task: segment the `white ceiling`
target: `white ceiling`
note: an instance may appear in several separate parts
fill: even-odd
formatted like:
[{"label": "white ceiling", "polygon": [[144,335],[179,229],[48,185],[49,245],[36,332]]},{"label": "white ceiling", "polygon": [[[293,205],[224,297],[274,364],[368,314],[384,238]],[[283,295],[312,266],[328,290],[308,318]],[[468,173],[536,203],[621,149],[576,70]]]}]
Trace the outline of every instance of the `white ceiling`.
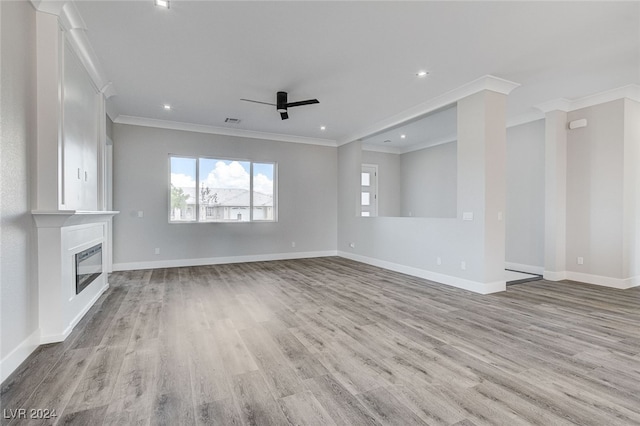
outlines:
[{"label": "white ceiling", "polygon": [[[155,7],[152,1],[75,1],[87,27],[87,35],[109,80],[113,81],[117,95],[109,99],[111,110],[121,115],[339,141],[484,75],[492,75],[522,84],[509,95],[508,114],[509,119],[532,113],[537,104],[562,97],[573,99],[634,83],[640,84],[640,2],[449,2],[283,1],[233,2],[172,0],[170,10]],[[290,119],[282,122],[274,107],[241,102],[240,97],[273,102],[278,90],[289,92],[289,101],[317,98],[321,104],[290,109]],[[226,116],[243,120],[237,125],[225,125]],[[420,69],[429,70],[429,77],[419,79],[414,75]],[[170,113],[162,109],[164,102],[173,105]]]},{"label": "white ceiling", "polygon": [[457,139],[457,108],[455,104],[450,106],[430,113],[417,119],[411,120],[402,124],[371,135],[361,139],[363,146],[367,146],[371,149],[395,153],[403,153],[439,144],[453,141]]}]

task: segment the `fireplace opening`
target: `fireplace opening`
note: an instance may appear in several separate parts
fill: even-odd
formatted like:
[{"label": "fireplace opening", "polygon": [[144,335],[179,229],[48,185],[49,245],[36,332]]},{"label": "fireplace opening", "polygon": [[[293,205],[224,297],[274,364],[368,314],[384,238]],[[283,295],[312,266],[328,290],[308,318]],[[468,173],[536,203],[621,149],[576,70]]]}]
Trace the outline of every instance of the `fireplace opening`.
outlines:
[{"label": "fireplace opening", "polygon": [[101,243],[75,254],[76,274],[76,294],[78,294],[96,279],[102,272],[102,243]]}]

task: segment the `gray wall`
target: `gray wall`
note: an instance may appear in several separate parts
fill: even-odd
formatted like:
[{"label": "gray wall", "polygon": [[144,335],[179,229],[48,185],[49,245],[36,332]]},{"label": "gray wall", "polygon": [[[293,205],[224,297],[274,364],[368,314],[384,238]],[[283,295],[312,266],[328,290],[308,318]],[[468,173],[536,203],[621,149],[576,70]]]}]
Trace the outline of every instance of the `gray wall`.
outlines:
[{"label": "gray wall", "polygon": [[506,196],[506,210],[505,214],[506,234],[506,262],[516,265],[506,265],[517,269],[521,265],[527,265],[531,271],[543,272],[544,264],[544,225],[545,203],[544,194],[545,176],[544,161],[545,125],[543,119],[507,129]]},{"label": "gray wall", "polygon": [[114,124],[110,117],[107,114],[106,119],[106,136],[110,139],[112,140],[113,138],[113,128]]},{"label": "gray wall", "polygon": [[[567,271],[577,272],[606,277],[623,278],[623,228],[624,100],[614,101],[574,111],[568,114],[568,121],[586,118],[588,122],[587,127],[568,131],[567,144]],[[584,257],[584,265],[578,265],[576,261],[578,257]]]},{"label": "gray wall", "polygon": [[[245,138],[114,124],[114,209],[122,212],[114,218],[114,269],[121,269],[126,264],[242,256],[328,251],[336,251],[337,207],[337,148]],[[218,223],[168,224],[168,208],[169,154],[246,159],[257,161],[273,161],[278,163],[278,187],[279,221],[275,223]],[[138,218],[136,211],[144,211],[144,218]],[[160,248],[160,255],[154,255],[154,248]]]},{"label": "gray wall", "polygon": [[398,154],[378,152],[363,150],[362,155],[362,162],[365,164],[374,164],[378,165],[378,216],[401,216],[401,205],[400,196],[401,192],[400,177],[400,157]]},{"label": "gray wall", "polygon": [[[504,224],[498,220],[498,212],[504,212],[504,157],[505,145],[504,116],[505,100],[498,94],[489,91],[469,96],[458,103],[457,184],[457,212],[454,218],[392,217],[358,218],[359,186],[359,171],[364,158],[359,140],[338,147],[338,170],[339,174],[338,199],[338,251],[344,256],[484,293],[504,289]],[[472,222],[461,220],[464,211],[474,212],[475,216]],[[439,256],[442,264],[436,264]]]},{"label": "gray wall", "polygon": [[36,48],[35,11],[29,2],[4,2],[0,3],[1,76],[0,107],[1,126],[0,187],[1,236],[0,245],[0,294],[1,344],[0,359],[3,359],[38,329],[38,311],[37,278],[35,272],[36,249],[35,242],[35,230],[30,212],[33,198],[33,173],[31,157],[35,148],[36,130]]},{"label": "gray wall", "polygon": [[624,120],[625,130],[624,169],[625,194],[624,217],[624,230],[623,276],[628,277],[635,277],[640,282],[640,103],[629,99],[625,99],[625,116]]},{"label": "gray wall", "polygon": [[407,153],[401,155],[401,210],[402,216],[455,218],[457,205],[457,142],[452,142]]}]

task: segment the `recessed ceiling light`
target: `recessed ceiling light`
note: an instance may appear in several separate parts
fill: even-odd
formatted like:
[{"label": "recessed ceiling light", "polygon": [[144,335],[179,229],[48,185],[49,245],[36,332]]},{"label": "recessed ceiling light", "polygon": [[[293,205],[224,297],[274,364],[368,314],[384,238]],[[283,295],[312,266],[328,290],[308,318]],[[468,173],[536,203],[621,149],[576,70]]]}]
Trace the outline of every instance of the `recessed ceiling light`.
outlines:
[{"label": "recessed ceiling light", "polygon": [[326,130],[326,126],[321,126],[320,129],[322,131]]},{"label": "recessed ceiling light", "polygon": [[169,0],[155,0],[155,5],[161,7],[168,9],[169,9]]},{"label": "recessed ceiling light", "polygon": [[406,137],[406,135],[404,134],[402,134],[400,135],[401,139],[405,139]]},{"label": "recessed ceiling light", "polygon": [[427,76],[428,74],[428,72],[423,70],[421,70],[417,72],[416,75],[421,78]]},{"label": "recessed ceiling light", "polygon": [[171,105],[169,104],[164,104],[163,106],[164,110],[168,111],[171,110]]}]

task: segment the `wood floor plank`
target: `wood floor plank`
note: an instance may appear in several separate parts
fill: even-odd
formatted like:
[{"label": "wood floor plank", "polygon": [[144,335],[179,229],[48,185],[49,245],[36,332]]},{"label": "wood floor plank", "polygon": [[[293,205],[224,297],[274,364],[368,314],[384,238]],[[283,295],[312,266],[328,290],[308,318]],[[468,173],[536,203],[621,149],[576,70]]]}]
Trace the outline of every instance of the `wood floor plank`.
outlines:
[{"label": "wood floor plank", "polygon": [[[70,425],[82,426],[102,424],[103,420],[106,417],[107,407],[107,405],[84,410],[66,414],[57,422],[57,426]],[[131,425],[135,423],[127,423]]]},{"label": "wood floor plank", "polygon": [[378,388],[358,395],[358,399],[374,414],[381,424],[388,425],[425,425],[426,423],[422,420],[385,388]]},{"label": "wood floor plank", "polygon": [[285,397],[280,399],[281,406],[287,420],[293,425],[305,425],[330,426],[336,424],[310,391],[307,390],[302,392]]},{"label": "wood floor plank", "polygon": [[268,386],[263,377],[258,371],[255,371],[233,376],[234,393],[238,401],[243,421],[249,425],[282,425],[289,424],[280,407],[277,403],[270,391]]},{"label": "wood floor plank", "polygon": [[149,343],[147,347],[128,352],[125,355],[118,379],[113,392],[113,396],[108,406],[105,418],[104,425],[143,424],[149,421],[158,374],[159,360],[158,356],[159,344],[157,339],[153,344]]},{"label": "wood floor plank", "polygon": [[[26,400],[22,406],[15,408],[22,408],[28,411],[32,409],[47,409],[55,412],[58,416],[62,416],[66,409],[68,402],[75,390],[92,360],[95,350],[94,348],[68,349],[30,397]],[[8,422],[10,424],[25,424],[29,425],[50,424],[51,420],[27,418],[26,421],[18,421],[18,418]],[[7,407],[3,404],[3,408],[12,408]]]},{"label": "wood floor plank", "polygon": [[110,327],[111,323],[128,291],[125,287],[115,287],[103,295],[98,302],[97,311],[94,315],[88,317],[88,323],[79,329],[81,334],[74,341],[73,349],[98,346],[102,340],[105,334]]},{"label": "wood floor plank", "polygon": [[[178,312],[168,312],[166,315],[162,315],[164,332],[159,336],[159,360],[158,373],[152,405],[151,418],[151,424],[168,425],[174,424],[175,419],[181,419],[181,423],[185,425],[192,425],[196,423],[193,396],[186,337],[181,331],[182,322],[178,318]],[[168,285],[165,294],[165,304],[174,299],[177,304],[181,299],[178,289],[170,289],[173,283]]]},{"label": "wood floor plank", "polygon": [[341,425],[377,425],[381,424],[375,418],[362,404],[358,399],[330,375],[319,377],[307,380],[306,385],[336,424]]},{"label": "wood floor plank", "polygon": [[226,426],[243,425],[242,418],[236,405],[235,400],[231,397],[211,402],[204,403],[196,407],[198,425],[215,425]]},{"label": "wood floor plank", "polygon": [[300,378],[304,380],[309,378],[316,377],[328,374],[328,371],[322,364],[284,325],[275,321],[269,321],[262,324],[283,354],[295,370]]},{"label": "wood floor plank", "polygon": [[211,332],[215,339],[226,370],[230,375],[234,375],[259,370],[256,363],[230,319],[214,322],[211,328]]},{"label": "wood floor plank", "polygon": [[210,332],[195,332],[192,330],[186,330],[186,336],[188,357],[194,404],[198,406],[211,402],[224,399],[232,394],[230,377],[225,368],[223,359],[219,351],[218,343]]},{"label": "wood floor plank", "polygon": [[111,400],[116,383],[124,358],[126,348],[123,346],[104,346],[97,348],[83,376],[69,402],[65,412],[71,412],[82,411],[102,406],[108,405]]},{"label": "wood floor plank", "polygon": [[[110,289],[102,295],[63,343],[40,346],[2,385],[0,398],[3,409],[56,409],[58,424],[154,425],[225,424],[416,424],[473,426],[502,425],[640,425],[640,288],[620,290],[569,282],[555,283],[543,280],[508,287],[504,293],[481,295],[337,257],[117,272],[110,276]],[[0,424],[52,424],[57,420],[2,418]]]},{"label": "wood floor plank", "polygon": [[300,392],[303,390],[302,382],[291,365],[270,336],[262,327],[244,329],[239,332],[242,339],[249,350],[266,380],[267,383],[276,397],[280,398]]}]

